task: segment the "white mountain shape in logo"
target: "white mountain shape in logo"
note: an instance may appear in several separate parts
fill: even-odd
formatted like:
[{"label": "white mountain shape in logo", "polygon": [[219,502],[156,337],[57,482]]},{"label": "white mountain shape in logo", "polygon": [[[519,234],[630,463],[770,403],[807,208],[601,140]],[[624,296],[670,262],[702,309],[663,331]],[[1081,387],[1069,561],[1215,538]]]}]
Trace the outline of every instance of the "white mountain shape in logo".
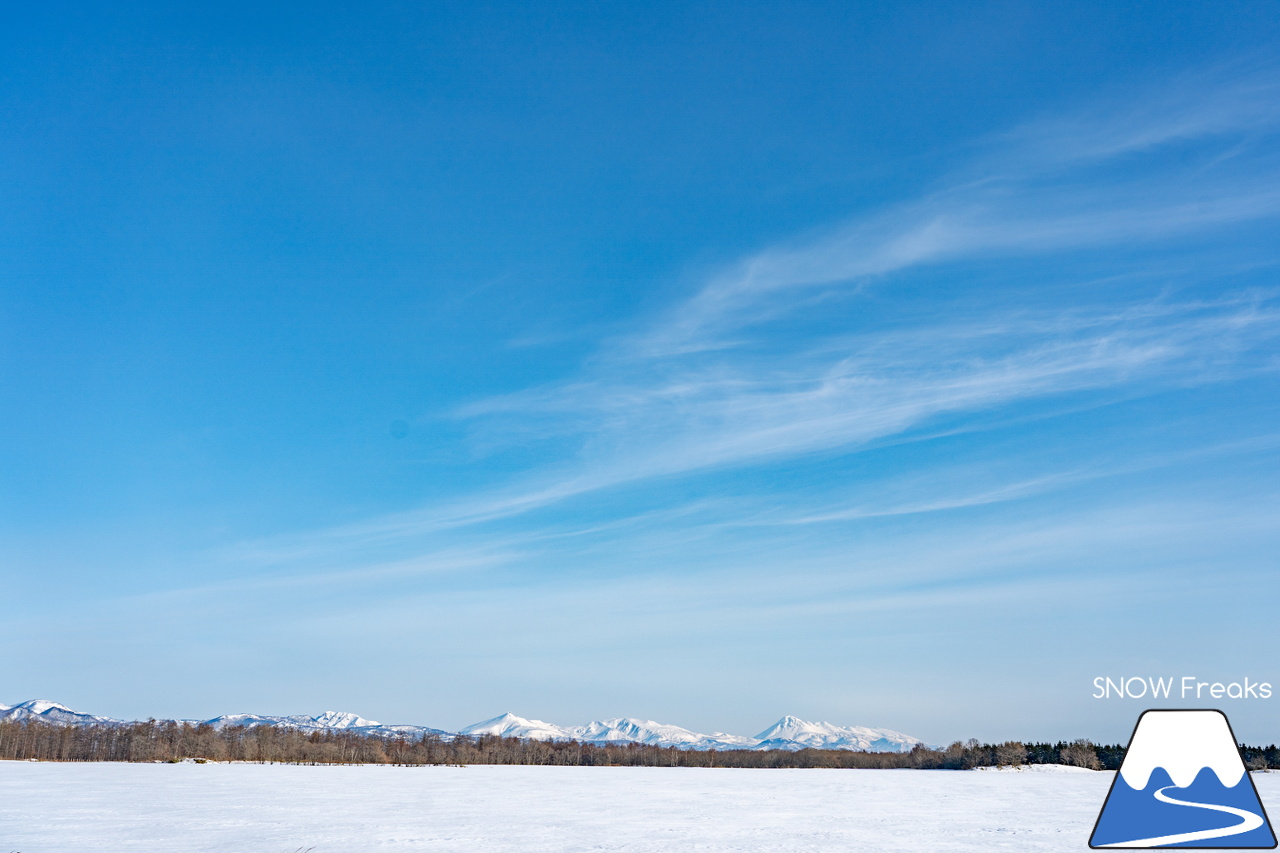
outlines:
[{"label": "white mountain shape in logo", "polygon": [[1246,772],[1225,717],[1218,711],[1179,711],[1158,713],[1150,712],[1143,717],[1124,759],[1120,773],[1129,786],[1138,790],[1144,790],[1155,767],[1163,767],[1177,787],[1189,787],[1203,768],[1211,768],[1224,787],[1235,787]]}]

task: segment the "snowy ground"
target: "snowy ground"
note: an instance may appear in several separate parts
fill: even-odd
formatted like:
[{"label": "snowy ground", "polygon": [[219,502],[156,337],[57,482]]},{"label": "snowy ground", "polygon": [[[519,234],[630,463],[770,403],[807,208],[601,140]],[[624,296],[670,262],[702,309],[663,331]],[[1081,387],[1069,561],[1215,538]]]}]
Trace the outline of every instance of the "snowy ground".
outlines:
[{"label": "snowy ground", "polygon": [[[0,853],[78,853],[84,851],[163,853],[348,853],[380,851],[792,851],[1082,851],[1113,774],[1085,772],[999,772],[503,767],[305,767],[282,765],[113,764],[0,762]],[[1259,775],[1256,780],[1265,803],[1280,800],[1280,775]]]}]

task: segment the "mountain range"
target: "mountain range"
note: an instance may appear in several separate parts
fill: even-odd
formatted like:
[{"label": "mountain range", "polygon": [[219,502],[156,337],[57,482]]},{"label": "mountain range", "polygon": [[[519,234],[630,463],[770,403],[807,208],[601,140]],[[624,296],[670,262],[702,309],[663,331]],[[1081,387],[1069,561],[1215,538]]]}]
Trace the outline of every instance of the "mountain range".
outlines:
[{"label": "mountain range", "polygon": [[[706,735],[673,725],[634,718],[617,718],[567,727],[506,713],[453,732],[416,725],[385,725],[352,713],[328,711],[318,715],[275,716],[247,714],[225,715],[206,720],[186,720],[177,722],[205,723],[217,728],[232,726],[273,726],[308,731],[344,731],[386,737],[418,737],[429,734],[443,737],[492,735],[540,740],[574,740],[593,743],[636,743],[693,750],[762,749],[800,750],[805,748],[836,749],[876,752],[906,752],[922,742],[918,739],[889,729],[838,726],[827,722],[810,722],[788,715],[754,737],[717,732]],[[44,700],[32,700],[12,706],[0,705],[0,720],[37,720],[60,725],[120,725],[128,722],[79,712],[57,703]]]}]

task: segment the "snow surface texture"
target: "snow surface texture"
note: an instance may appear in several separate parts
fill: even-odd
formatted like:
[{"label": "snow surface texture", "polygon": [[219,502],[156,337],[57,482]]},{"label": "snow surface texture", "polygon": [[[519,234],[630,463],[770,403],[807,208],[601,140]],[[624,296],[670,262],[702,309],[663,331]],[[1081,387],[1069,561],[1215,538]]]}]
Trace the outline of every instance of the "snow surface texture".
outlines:
[{"label": "snow surface texture", "polygon": [[[773,749],[798,750],[808,747],[879,752],[906,752],[922,741],[907,735],[886,729],[838,726],[825,722],[812,723],[788,715],[754,738],[724,733],[702,734],[672,725],[633,718],[616,718],[568,728],[507,713],[463,728],[458,734],[473,736],[488,735],[543,740],[574,740],[598,743],[638,743],[686,749]],[[319,715],[272,716],[248,714],[226,715],[203,721],[219,729],[228,726],[275,726],[310,731],[341,730],[386,737],[399,736],[418,737],[428,733],[451,738],[453,733],[417,725],[384,725],[347,712],[326,711]],[[123,721],[76,712],[64,706],[44,700],[32,700],[13,707],[0,705],[0,720],[33,718],[64,725],[96,723],[119,724]]]},{"label": "snow surface texture", "polygon": [[1092,774],[1096,772],[1085,768],[1059,764],[1022,764],[1020,765],[988,766],[980,766],[972,769],[977,772],[1000,772],[1007,773],[1012,772],[1021,773]]},{"label": "snow surface texture", "polygon": [[[1112,778],[1112,773],[979,773],[958,771],[722,769],[668,768],[303,766],[235,764],[148,764],[0,762],[0,851],[28,853],[289,853],[313,847],[315,853],[364,853],[368,851],[484,851],[488,853],[570,853],[574,851],[771,851],[1083,851]],[[1264,801],[1280,796],[1280,774],[1257,778]]]}]

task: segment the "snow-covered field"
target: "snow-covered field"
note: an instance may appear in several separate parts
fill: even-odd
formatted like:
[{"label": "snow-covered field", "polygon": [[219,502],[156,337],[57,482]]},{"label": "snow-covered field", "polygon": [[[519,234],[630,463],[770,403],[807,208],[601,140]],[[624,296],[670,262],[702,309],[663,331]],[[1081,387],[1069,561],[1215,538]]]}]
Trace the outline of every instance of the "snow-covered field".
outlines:
[{"label": "snow-covered field", "polygon": [[[355,853],[362,851],[778,851],[1082,851],[1113,774],[1109,773],[627,768],[338,766],[50,763],[0,762],[0,853],[77,853],[83,851],[190,853]],[[1257,775],[1256,781],[1265,803],[1280,799],[1280,775]]]}]

